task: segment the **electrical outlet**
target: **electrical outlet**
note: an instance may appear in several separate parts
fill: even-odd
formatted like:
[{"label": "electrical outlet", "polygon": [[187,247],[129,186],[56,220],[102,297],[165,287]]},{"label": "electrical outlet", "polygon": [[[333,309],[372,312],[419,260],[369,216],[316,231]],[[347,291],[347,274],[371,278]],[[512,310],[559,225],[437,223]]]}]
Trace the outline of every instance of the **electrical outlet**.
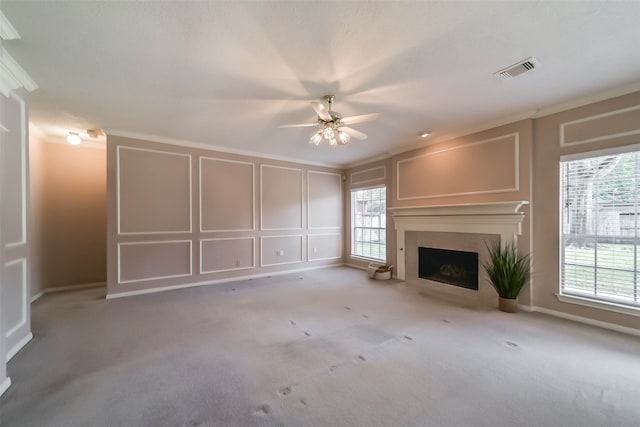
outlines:
[{"label": "electrical outlet", "polygon": [[315,246],[313,249],[313,253],[316,254],[317,253],[317,249]]},{"label": "electrical outlet", "polygon": [[284,254],[284,250],[280,250],[279,252],[278,250],[278,256],[283,256]]},{"label": "electrical outlet", "polygon": [[240,265],[240,261],[238,260],[236,260],[235,264],[238,268]]}]

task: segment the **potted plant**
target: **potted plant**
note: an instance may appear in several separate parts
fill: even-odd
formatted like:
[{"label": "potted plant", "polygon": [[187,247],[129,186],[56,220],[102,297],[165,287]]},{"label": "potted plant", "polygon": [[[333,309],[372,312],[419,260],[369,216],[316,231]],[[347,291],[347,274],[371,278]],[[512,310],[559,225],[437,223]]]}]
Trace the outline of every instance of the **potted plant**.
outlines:
[{"label": "potted plant", "polygon": [[510,241],[503,246],[498,242],[486,247],[489,251],[489,259],[483,265],[491,284],[499,295],[499,310],[514,313],[518,310],[517,298],[521,290],[530,281],[530,257],[528,254],[524,255],[519,254],[517,245],[514,241]]}]

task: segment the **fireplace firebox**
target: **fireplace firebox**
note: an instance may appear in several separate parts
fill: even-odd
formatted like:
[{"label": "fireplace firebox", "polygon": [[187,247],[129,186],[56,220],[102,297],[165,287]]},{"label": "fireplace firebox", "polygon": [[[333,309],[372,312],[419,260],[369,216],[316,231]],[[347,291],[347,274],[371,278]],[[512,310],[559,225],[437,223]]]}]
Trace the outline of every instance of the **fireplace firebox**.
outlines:
[{"label": "fireplace firebox", "polygon": [[419,247],[418,259],[419,273],[419,277],[421,278],[457,286],[478,291],[478,252],[471,252],[423,247]]}]

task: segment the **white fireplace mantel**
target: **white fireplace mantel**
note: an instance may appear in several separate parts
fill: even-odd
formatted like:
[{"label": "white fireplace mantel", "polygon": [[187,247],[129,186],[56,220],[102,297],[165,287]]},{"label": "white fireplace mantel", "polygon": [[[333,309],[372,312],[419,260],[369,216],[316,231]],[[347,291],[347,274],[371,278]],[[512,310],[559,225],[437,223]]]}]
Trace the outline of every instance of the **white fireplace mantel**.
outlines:
[{"label": "white fireplace mantel", "polygon": [[514,201],[510,202],[502,202],[475,204],[441,205],[431,206],[387,208],[394,222],[397,236],[397,278],[405,281],[405,232],[410,231],[446,232],[461,233],[492,234],[500,235],[500,240],[502,244],[508,241],[517,240],[517,236],[521,234],[521,224],[525,214],[519,211],[522,206],[527,205],[529,201]]}]

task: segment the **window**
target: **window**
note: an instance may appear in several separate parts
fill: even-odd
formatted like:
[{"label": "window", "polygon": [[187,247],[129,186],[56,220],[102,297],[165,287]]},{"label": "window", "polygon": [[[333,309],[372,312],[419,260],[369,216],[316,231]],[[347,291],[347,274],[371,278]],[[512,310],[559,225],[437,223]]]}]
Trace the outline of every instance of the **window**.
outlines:
[{"label": "window", "polygon": [[640,278],[638,254],[640,237],[639,233],[640,177],[640,151],[620,153],[560,162],[561,184],[561,294],[614,303],[634,307],[640,307],[639,283]]},{"label": "window", "polygon": [[386,187],[378,187],[367,189],[355,190],[351,192],[351,234],[352,238],[351,251],[352,256],[368,258],[382,261],[386,261]]}]

